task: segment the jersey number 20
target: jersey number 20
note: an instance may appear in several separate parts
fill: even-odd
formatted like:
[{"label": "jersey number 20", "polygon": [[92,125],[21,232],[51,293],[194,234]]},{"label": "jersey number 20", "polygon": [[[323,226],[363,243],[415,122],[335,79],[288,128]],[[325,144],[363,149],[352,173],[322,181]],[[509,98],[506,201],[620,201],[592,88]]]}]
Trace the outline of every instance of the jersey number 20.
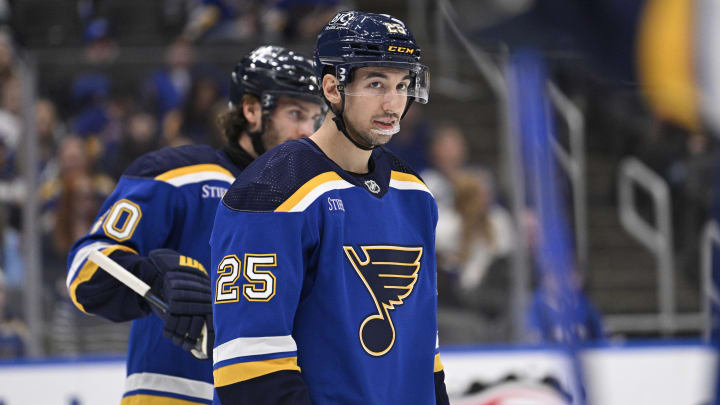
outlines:
[{"label": "jersey number 20", "polygon": [[261,302],[266,302],[274,297],[276,290],[276,279],[272,272],[259,269],[263,267],[275,267],[277,263],[276,254],[244,254],[244,266],[236,255],[225,256],[218,266],[218,277],[216,285],[215,304],[239,301],[240,293],[240,287],[235,284],[239,278],[241,266],[243,276],[249,283],[242,285],[242,294],[248,301]]}]

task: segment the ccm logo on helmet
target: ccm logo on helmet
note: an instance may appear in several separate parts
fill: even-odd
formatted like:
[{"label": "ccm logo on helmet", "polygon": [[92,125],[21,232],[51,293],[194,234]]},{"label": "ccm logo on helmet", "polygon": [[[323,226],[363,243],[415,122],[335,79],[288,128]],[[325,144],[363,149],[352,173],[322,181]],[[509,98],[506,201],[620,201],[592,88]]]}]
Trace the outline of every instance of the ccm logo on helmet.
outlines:
[{"label": "ccm logo on helmet", "polygon": [[411,48],[395,46],[389,46],[387,51],[403,53],[412,54],[414,53],[415,49]]}]

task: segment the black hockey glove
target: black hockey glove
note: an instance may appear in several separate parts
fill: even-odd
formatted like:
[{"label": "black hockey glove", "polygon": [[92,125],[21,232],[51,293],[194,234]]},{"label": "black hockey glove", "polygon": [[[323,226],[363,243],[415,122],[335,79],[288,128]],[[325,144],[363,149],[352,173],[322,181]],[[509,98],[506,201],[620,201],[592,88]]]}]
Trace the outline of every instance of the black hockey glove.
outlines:
[{"label": "black hockey glove", "polygon": [[208,337],[206,351],[210,357],[214,339],[212,317],[212,299],[210,281],[207,273],[202,264],[191,258],[184,256],[170,249],[158,249],[150,252],[148,258],[159,274],[152,284],[152,291],[167,303],[169,309],[166,313],[155,311],[165,321],[163,335],[185,350],[192,350],[196,345],[200,337],[203,324],[207,325]]}]

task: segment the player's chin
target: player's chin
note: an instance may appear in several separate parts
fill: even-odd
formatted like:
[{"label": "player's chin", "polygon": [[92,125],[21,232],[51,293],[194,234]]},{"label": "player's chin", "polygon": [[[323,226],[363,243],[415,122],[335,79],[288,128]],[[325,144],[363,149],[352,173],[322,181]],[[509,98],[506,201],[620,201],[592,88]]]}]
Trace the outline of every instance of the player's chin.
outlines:
[{"label": "player's chin", "polygon": [[386,144],[391,140],[393,135],[387,134],[379,134],[372,132],[366,136],[366,139],[370,141],[368,143],[374,146],[381,146]]}]

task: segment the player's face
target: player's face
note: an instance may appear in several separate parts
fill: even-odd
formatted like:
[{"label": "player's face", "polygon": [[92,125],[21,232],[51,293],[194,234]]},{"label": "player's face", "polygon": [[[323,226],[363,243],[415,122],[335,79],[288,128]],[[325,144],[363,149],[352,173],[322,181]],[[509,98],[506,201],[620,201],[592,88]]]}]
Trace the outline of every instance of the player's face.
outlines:
[{"label": "player's face", "polygon": [[286,97],[279,97],[275,108],[271,114],[267,123],[267,127],[263,135],[263,139],[266,149],[268,150],[284,142],[310,136],[314,131],[315,122],[320,118],[322,110],[320,105],[304,100]]},{"label": "player's face", "polygon": [[408,70],[384,67],[363,67],[356,70],[352,81],[348,86],[346,91],[345,114],[345,122],[349,132],[365,143],[371,145],[382,145],[387,143],[400,128],[400,119],[407,103],[407,90],[411,82],[411,78]]}]

